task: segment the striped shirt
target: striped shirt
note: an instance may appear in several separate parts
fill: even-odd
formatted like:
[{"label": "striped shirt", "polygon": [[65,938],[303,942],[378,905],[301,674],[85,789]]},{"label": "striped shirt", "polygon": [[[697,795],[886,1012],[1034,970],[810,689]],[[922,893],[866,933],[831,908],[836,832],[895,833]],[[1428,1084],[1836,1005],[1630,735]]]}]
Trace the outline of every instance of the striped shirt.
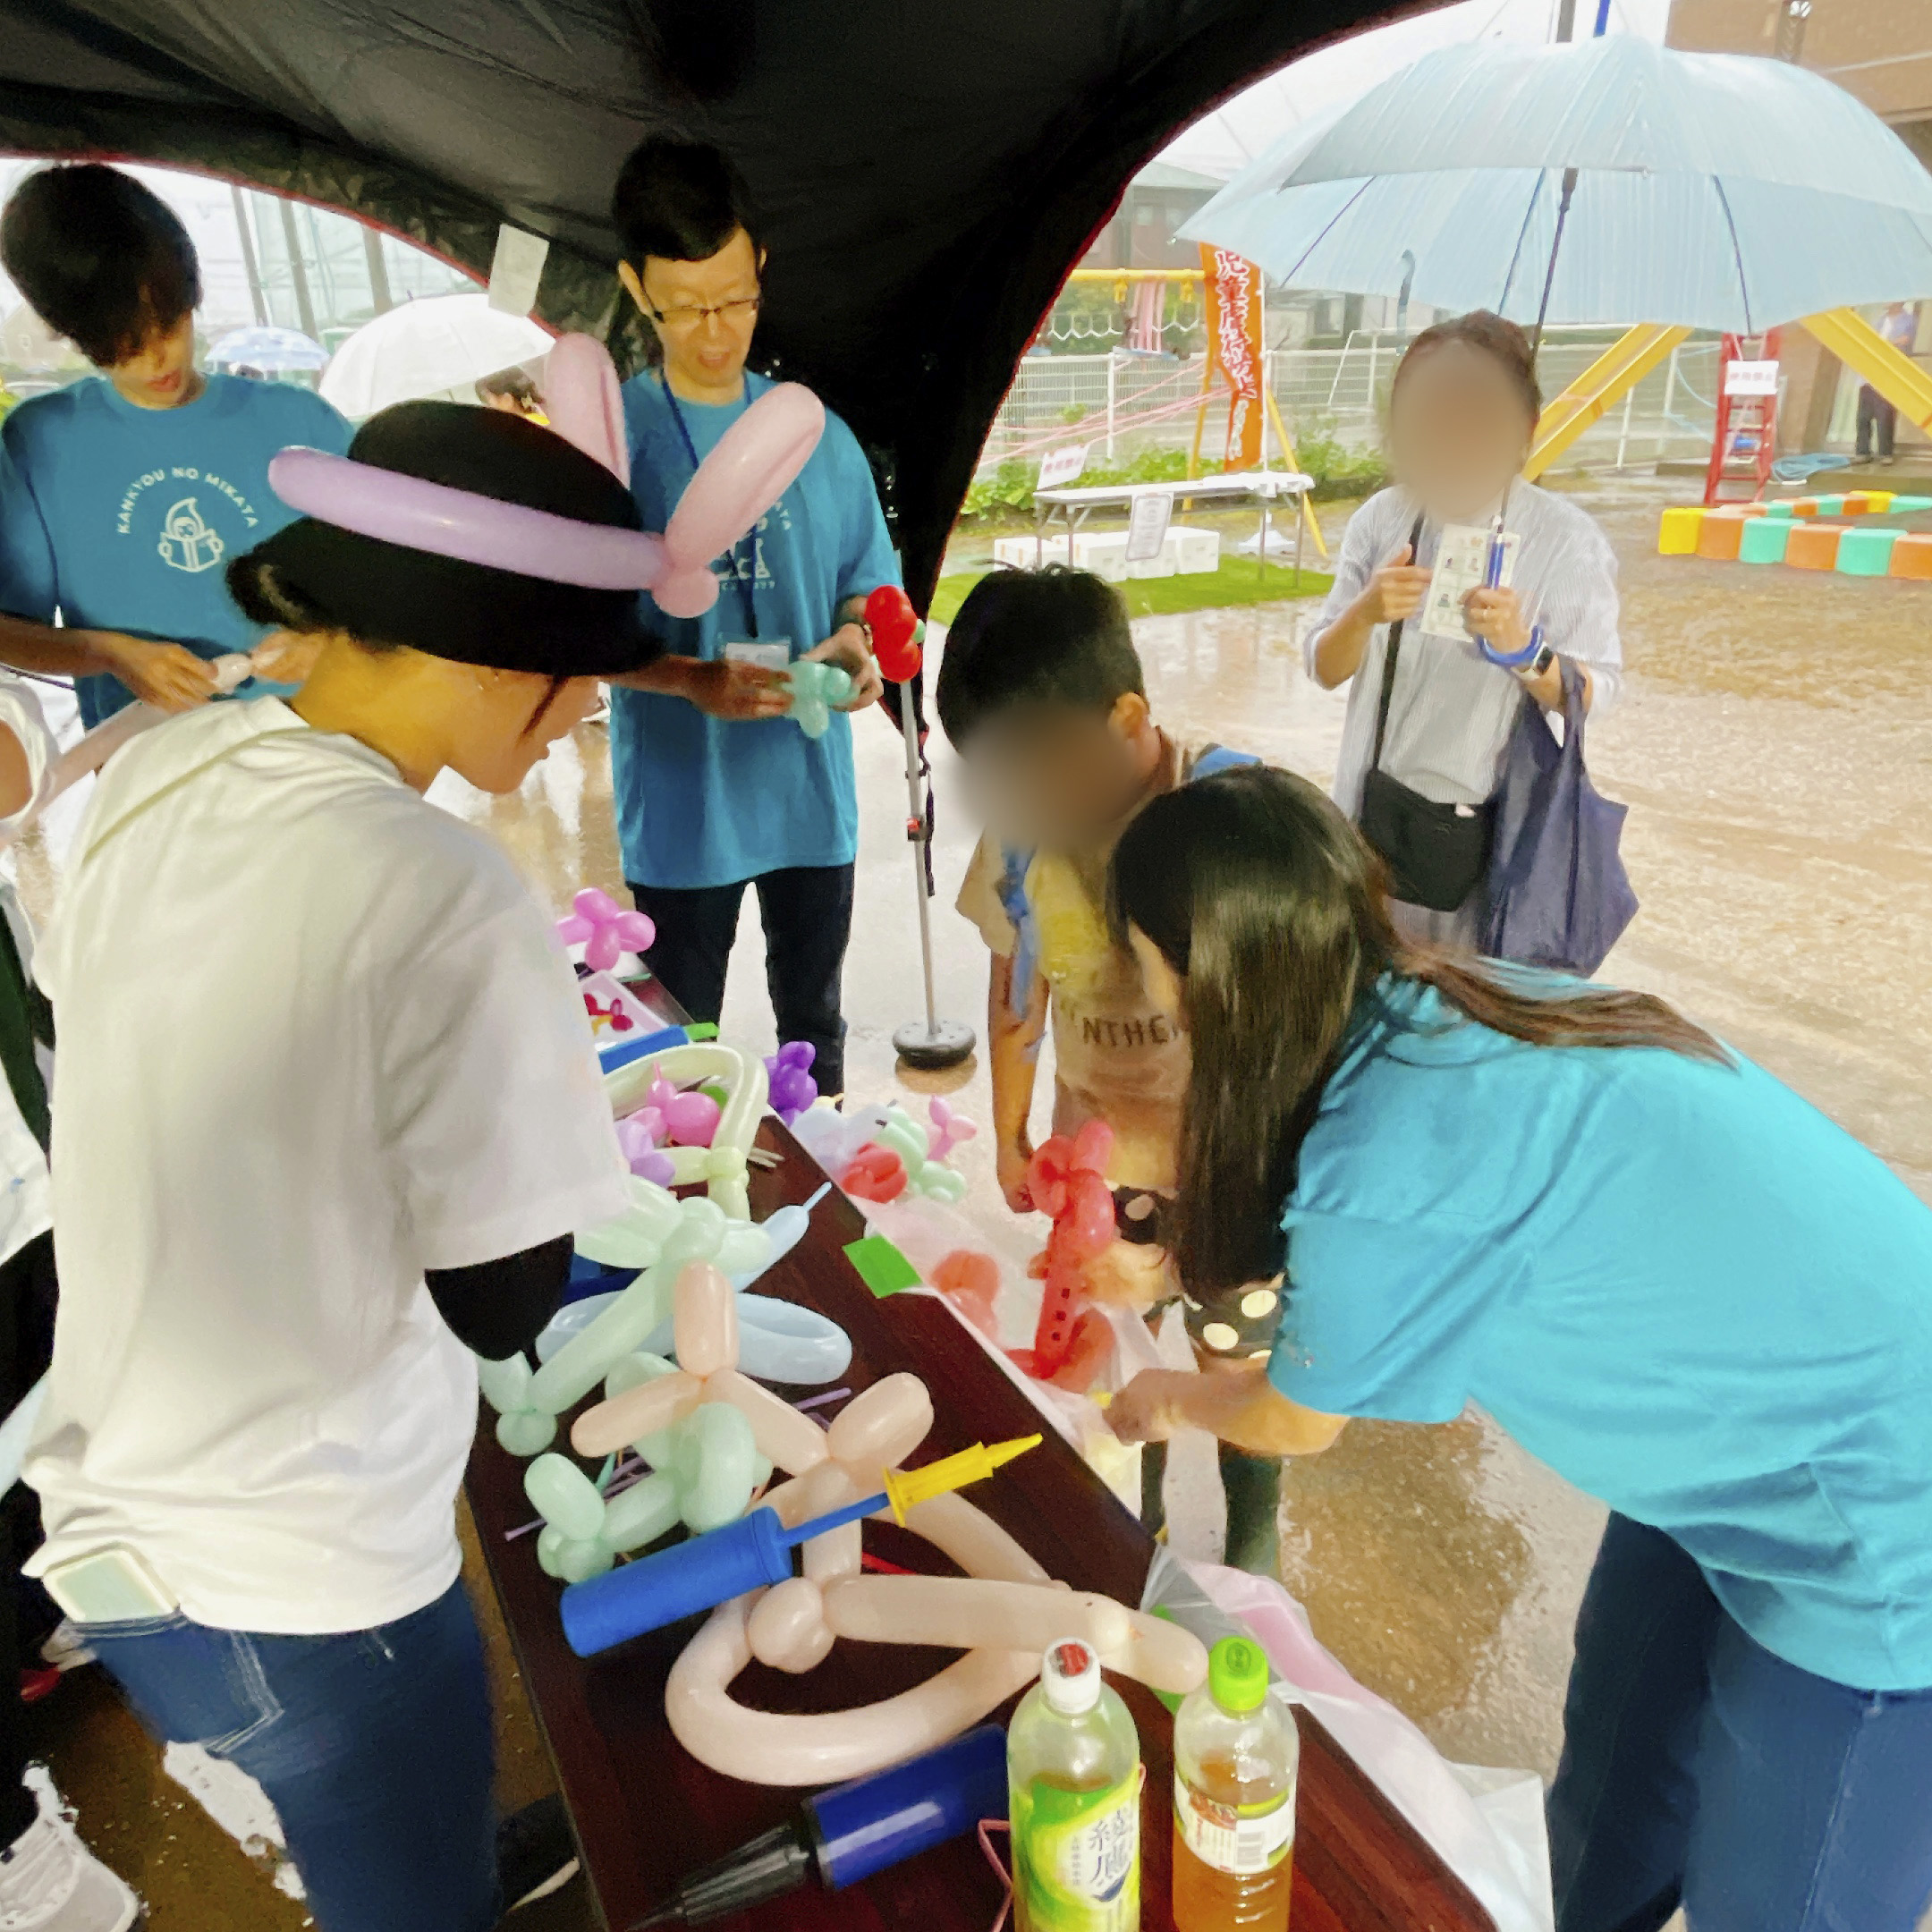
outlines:
[{"label": "striped shirt", "polygon": [[[1421,633],[1413,618],[1404,624],[1381,767],[1436,803],[1478,804],[1492,797],[1513,722],[1525,694],[1515,674],[1485,661],[1473,642]],[[1546,641],[1560,654],[1590,668],[1593,717],[1600,717],[1618,694],[1622,678],[1614,555],[1595,521],[1571,501],[1519,479],[1508,493],[1507,524],[1521,538],[1513,579],[1527,622],[1542,625]],[[1355,513],[1345,531],[1330,596],[1303,648],[1310,676],[1320,636],[1364,590],[1375,572],[1407,543],[1418,513],[1414,499],[1398,487],[1376,494]],[[1351,818],[1356,818],[1372,751],[1389,627],[1377,625],[1352,684],[1333,796]],[[1438,532],[1425,523],[1418,560],[1433,563]]]}]

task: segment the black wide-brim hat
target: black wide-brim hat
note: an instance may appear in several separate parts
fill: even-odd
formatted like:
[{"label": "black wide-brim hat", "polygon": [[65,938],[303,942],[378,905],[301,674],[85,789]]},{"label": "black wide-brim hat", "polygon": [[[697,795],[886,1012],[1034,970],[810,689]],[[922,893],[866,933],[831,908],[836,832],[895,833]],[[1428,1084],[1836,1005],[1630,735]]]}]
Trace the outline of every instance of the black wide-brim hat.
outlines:
[{"label": "black wide-brim hat", "polygon": [[[339,629],[370,644],[408,647],[449,661],[557,677],[613,677],[641,668],[662,654],[663,644],[644,627],[638,590],[594,589],[412,547],[307,514],[239,558],[228,572],[230,590],[249,617],[296,630]],[[349,465],[361,465],[604,530],[641,532],[641,516],[629,490],[602,464],[545,426],[512,413],[453,402],[421,401],[396,404],[374,416],[357,432],[338,479],[356,480]],[[380,491],[381,479],[369,478],[369,492]]]}]

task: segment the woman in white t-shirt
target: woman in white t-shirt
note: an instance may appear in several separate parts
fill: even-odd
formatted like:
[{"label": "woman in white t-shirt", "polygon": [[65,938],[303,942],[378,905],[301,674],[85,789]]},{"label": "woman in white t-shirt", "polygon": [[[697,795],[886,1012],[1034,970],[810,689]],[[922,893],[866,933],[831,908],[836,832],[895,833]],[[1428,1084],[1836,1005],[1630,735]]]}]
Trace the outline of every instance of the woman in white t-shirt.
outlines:
[{"label": "woman in white t-shirt", "polygon": [[[502,1845],[491,1802],[491,1718],[482,1655],[460,1577],[453,1503],[476,1421],[475,1360],[526,1347],[554,1310],[568,1273],[572,1232],[623,1208],[626,1177],[567,962],[504,852],[422,796],[445,767],[489,792],[509,792],[596,701],[597,680],[649,660],[634,595],[488,568],[341,529],[311,514],[231,565],[230,586],[247,614],[313,636],[319,655],[300,695],[214,707],[159,725],[110,761],[93,797],[39,966],[61,1026],[52,1165],[62,1298],[49,1389],[26,1472],[41,1495],[48,1539],[30,1565],[56,1592],[126,1609],[82,1631],[157,1735],[201,1744],[256,1776],[275,1803],[323,1932],[480,1932],[571,1854],[559,1809]],[[559,435],[516,417],[447,403],[411,403],[374,418],[343,459],[302,453],[351,521],[425,479],[464,494],[459,516],[534,564],[591,525],[606,549],[640,525],[630,492]]]}]

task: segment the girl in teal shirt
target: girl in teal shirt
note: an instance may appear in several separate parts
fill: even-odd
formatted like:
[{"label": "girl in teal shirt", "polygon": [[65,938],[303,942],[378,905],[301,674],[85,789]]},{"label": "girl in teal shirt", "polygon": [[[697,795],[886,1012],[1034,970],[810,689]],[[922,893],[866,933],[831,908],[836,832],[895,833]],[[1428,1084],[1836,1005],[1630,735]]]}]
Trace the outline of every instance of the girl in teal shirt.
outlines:
[{"label": "girl in teal shirt", "polygon": [[1375,859],[1334,807],[1301,779],[1257,768],[1211,778],[1154,801],[1123,837],[1113,865],[1116,909],[1149,977],[1173,979],[1193,1046],[1174,1254],[1188,1292],[1209,1301],[1287,1271],[1283,1336],[1263,1372],[1142,1376],[1109,1412],[1130,1440],[1191,1424],[1261,1453],[1309,1453],[1331,1444],[1352,1415],[1444,1423],[1478,1402],[1528,1448],[1614,1511],[1583,1606],[1550,1826],[1559,1932],[1655,1932],[1682,1902],[1695,1932],[1910,1932],[1932,1892],[1932,1214],[1879,1160],[1791,1091],[1653,997],[1540,977],[1397,941]]}]

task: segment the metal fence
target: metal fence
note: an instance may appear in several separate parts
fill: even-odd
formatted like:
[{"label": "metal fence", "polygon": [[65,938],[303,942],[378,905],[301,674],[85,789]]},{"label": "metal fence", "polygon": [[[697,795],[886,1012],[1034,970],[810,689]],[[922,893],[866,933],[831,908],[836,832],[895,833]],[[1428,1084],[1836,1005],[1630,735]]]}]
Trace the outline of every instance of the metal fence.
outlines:
[{"label": "metal fence", "polygon": [[[1037,459],[1044,449],[1066,443],[1087,442],[1090,462],[1123,461],[1143,451],[1188,447],[1199,400],[1201,361],[1116,352],[1110,355],[1034,355],[1024,359],[981,453],[982,471],[1015,456]],[[1711,445],[1720,343],[1692,338],[1630,391],[1563,455],[1563,464],[1618,470],[1704,455]],[[1275,398],[1292,435],[1332,436],[1349,448],[1371,446],[1380,439],[1380,413],[1401,345],[1396,336],[1363,332],[1339,348],[1275,350],[1266,358]],[[1564,390],[1616,337],[1615,330],[1552,332],[1543,344],[1538,369],[1546,399]],[[1210,409],[1207,434],[1211,440],[1225,403]]]}]

